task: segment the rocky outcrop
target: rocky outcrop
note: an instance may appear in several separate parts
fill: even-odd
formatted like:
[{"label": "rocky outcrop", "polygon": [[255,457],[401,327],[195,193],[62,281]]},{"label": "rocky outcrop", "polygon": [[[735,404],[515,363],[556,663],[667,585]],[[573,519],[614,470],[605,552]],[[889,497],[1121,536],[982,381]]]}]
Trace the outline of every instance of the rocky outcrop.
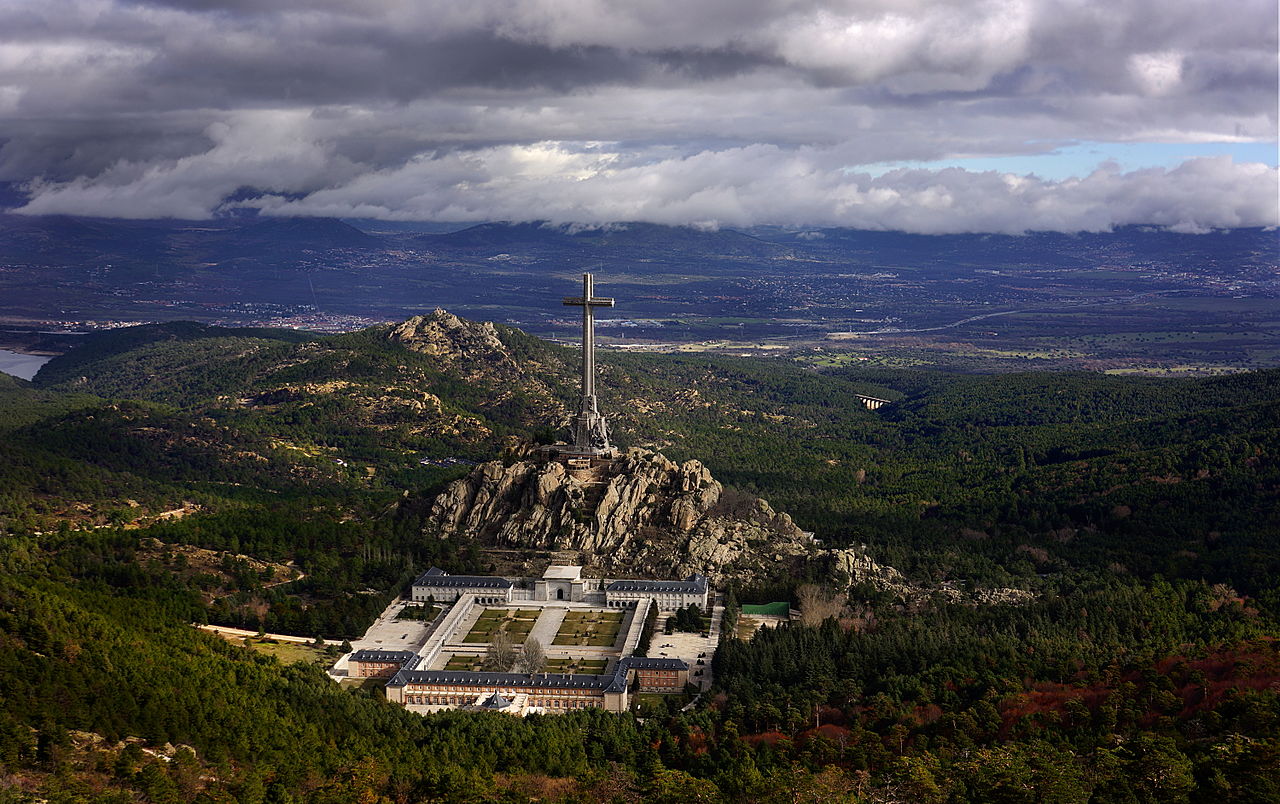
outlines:
[{"label": "rocky outcrop", "polygon": [[446,365],[482,362],[489,365],[513,363],[492,322],[473,322],[462,319],[441,309],[437,309],[429,315],[414,316],[390,328],[387,338],[412,350],[437,357]]},{"label": "rocky outcrop", "polygon": [[894,567],[877,563],[867,552],[865,544],[857,547],[824,550],[829,560],[832,573],[840,585],[853,585],[866,584],[881,592],[888,592],[902,602],[912,606],[920,606],[931,602],[962,603],[981,605],[1014,605],[1029,602],[1035,598],[1034,592],[1013,588],[968,588],[963,584],[952,581],[945,581],[935,586],[914,585]]},{"label": "rocky outcrop", "polygon": [[776,513],[765,501],[726,491],[696,459],[679,464],[648,450],[631,449],[607,466],[573,472],[555,461],[523,460],[507,465],[495,461],[478,466],[472,473],[448,486],[434,502],[427,528],[445,538],[468,536],[490,546],[579,551],[587,562],[606,571],[671,577],[697,571],[714,578],[775,576],[814,554],[813,540],[785,514]]},{"label": "rocky outcrop", "polygon": [[866,551],[864,547],[832,549],[828,551],[835,576],[851,585],[862,584],[869,584],[878,590],[891,592],[901,597],[908,597],[916,590],[895,567],[878,564]]},{"label": "rocky outcrop", "polygon": [[478,406],[482,409],[504,407],[513,395],[519,394],[529,406],[529,422],[549,422],[568,423],[568,411],[545,379],[564,372],[564,368],[551,353],[525,354],[518,359],[503,338],[503,334],[494,323],[469,321],[437,308],[432,314],[415,316],[384,330],[386,339],[412,351],[431,356],[439,367],[492,391]]},{"label": "rocky outcrop", "polygon": [[485,546],[576,553],[584,563],[610,574],[628,576],[681,577],[691,572],[703,572],[715,582],[780,579],[804,567],[818,567],[838,588],[867,584],[913,608],[940,601],[991,604],[1024,603],[1034,595],[1018,589],[967,589],[953,582],[932,586],[914,584],[893,567],[875,562],[864,546],[822,549],[784,513],[775,512],[766,501],[724,488],[698,460],[677,463],[649,450],[631,449],[608,465],[588,470],[568,470],[563,464],[533,457],[508,463],[493,461],[477,467],[467,476],[452,483],[434,500],[426,528],[438,537],[475,539]]}]

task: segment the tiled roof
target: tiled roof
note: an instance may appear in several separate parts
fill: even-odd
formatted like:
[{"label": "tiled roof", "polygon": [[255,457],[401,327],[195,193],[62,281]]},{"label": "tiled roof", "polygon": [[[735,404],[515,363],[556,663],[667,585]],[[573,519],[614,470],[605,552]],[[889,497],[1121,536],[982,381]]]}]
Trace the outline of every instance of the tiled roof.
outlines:
[{"label": "tiled roof", "polygon": [[433,567],[413,582],[415,586],[420,586],[446,588],[488,588],[503,589],[512,587],[513,583],[509,579],[491,576],[478,576],[450,575],[437,568]]},{"label": "tiled roof", "polygon": [[606,676],[571,674],[536,674],[432,670],[410,670],[402,669],[388,681],[387,687],[397,687],[409,684],[424,684],[524,688],[600,689],[609,686],[612,679]]},{"label": "tiled roof", "polygon": [[624,580],[611,581],[606,587],[606,592],[635,592],[701,594],[707,592],[707,578],[699,574],[693,574],[683,581]]}]

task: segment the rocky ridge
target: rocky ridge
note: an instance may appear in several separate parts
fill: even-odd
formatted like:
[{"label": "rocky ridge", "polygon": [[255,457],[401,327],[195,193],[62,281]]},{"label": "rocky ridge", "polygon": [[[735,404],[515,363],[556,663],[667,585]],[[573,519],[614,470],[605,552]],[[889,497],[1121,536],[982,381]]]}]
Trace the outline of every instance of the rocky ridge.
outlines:
[{"label": "rocky ridge", "polygon": [[[698,460],[676,463],[659,453],[639,448],[629,449],[609,465],[587,470],[569,470],[564,464],[538,456],[527,446],[518,446],[508,460],[487,462],[448,486],[434,501],[425,528],[434,537],[474,539],[486,547],[560,553],[606,574],[671,578],[701,571],[716,582],[732,579],[744,583],[767,579],[780,580],[804,568],[817,568],[838,585],[868,584],[909,604],[926,601],[1019,602],[1030,595],[1020,590],[963,590],[949,583],[934,588],[914,585],[895,568],[875,562],[864,547],[824,549],[784,513],[775,512],[766,501],[724,488]],[[466,379],[495,387],[520,388],[540,401],[539,420],[564,423],[569,414],[544,378],[565,369],[554,356],[517,358],[500,328],[489,322],[472,322],[439,309],[385,329],[385,338],[408,349],[428,355]],[[636,398],[628,403],[633,410],[652,415],[664,405],[712,406],[690,388],[665,403]]]},{"label": "rocky ridge", "polygon": [[865,544],[858,547],[823,550],[831,573],[843,585],[868,584],[880,592],[888,592],[906,604],[917,605],[932,601],[986,605],[1017,604],[1028,602],[1036,596],[1030,591],[1014,588],[988,588],[966,589],[954,582],[945,581],[936,587],[913,584],[894,567],[877,563],[867,552]]},{"label": "rocky ridge", "polygon": [[500,461],[487,462],[447,487],[434,502],[427,527],[433,534],[448,538],[466,535],[490,546],[578,552],[586,563],[607,572],[662,576],[702,572],[715,579],[761,577],[812,559],[816,549],[811,536],[797,527],[788,515],[775,512],[766,501],[726,491],[700,462],[692,460],[679,464],[658,453],[632,448],[608,466],[587,470],[570,470],[560,463],[529,458],[506,465]]},{"label": "rocky ridge", "polygon": [[528,455],[514,462],[490,461],[451,484],[434,501],[426,527],[431,535],[447,538],[468,537],[490,547],[576,553],[584,564],[608,574],[678,578],[693,572],[705,573],[715,582],[780,579],[806,566],[818,566],[840,586],[866,583],[909,604],[935,599],[951,602],[1018,603],[1031,597],[1022,590],[963,590],[949,585],[933,588],[913,584],[895,568],[875,562],[863,547],[823,549],[785,513],[775,512],[766,501],[724,488],[698,460],[677,463],[656,452],[633,447],[608,466],[572,471],[560,463]]}]

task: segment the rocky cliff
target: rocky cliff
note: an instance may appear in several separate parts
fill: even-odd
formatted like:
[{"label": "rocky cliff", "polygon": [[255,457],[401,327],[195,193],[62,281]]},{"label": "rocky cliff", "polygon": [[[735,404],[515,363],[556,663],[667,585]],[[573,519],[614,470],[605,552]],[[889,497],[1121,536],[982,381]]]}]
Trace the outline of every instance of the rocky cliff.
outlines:
[{"label": "rocky cliff", "polygon": [[[895,568],[875,562],[865,548],[821,548],[785,514],[776,512],[763,500],[726,489],[696,459],[679,464],[656,452],[634,447],[606,466],[574,471],[560,463],[525,454],[521,460],[487,462],[448,486],[434,501],[425,529],[433,536],[473,540],[487,547],[575,553],[577,561],[614,576],[674,577],[701,571],[718,583],[730,579],[746,583],[798,574],[831,579],[837,586],[868,584],[909,604],[932,600],[987,602],[1020,602],[1020,590],[963,590],[953,585],[915,586]],[[567,374],[567,368],[552,350],[513,352],[510,331],[438,311],[384,329],[386,340],[433,357],[438,364],[474,384],[494,390],[480,408],[501,406],[516,389],[528,400],[531,421],[563,423],[569,414],[547,379]],[[627,405],[642,415],[663,415],[665,406],[708,407],[697,389],[686,389],[664,402],[633,398]]]},{"label": "rocky cliff", "polygon": [[971,588],[955,582],[944,582],[935,586],[914,585],[894,567],[877,563],[866,550],[866,545],[861,546],[823,550],[821,554],[830,577],[837,581],[837,586],[867,584],[881,592],[888,592],[907,605],[918,606],[931,602],[963,603],[989,605],[1025,603],[1033,599],[1034,594],[1026,590],[1011,588]]},{"label": "rocky cliff", "polygon": [[767,579],[779,580],[807,569],[806,574],[829,578],[839,588],[865,583],[912,606],[934,601],[981,603],[1021,603],[1033,596],[1017,589],[962,589],[955,585],[921,586],[911,583],[894,567],[876,563],[863,547],[823,549],[786,514],[775,512],[766,501],[724,488],[698,460],[677,463],[656,452],[632,448],[609,465],[586,470],[569,470],[561,463],[533,458],[509,463],[489,461],[448,486],[434,501],[426,528],[432,535],[448,538],[466,537],[489,547],[577,553],[577,561],[606,573],[623,576],[682,577],[691,572],[705,573],[717,584],[731,579],[741,583]]},{"label": "rocky cliff", "polygon": [[632,448],[609,465],[588,470],[570,470],[558,462],[530,459],[512,463],[488,462],[449,486],[434,502],[427,528],[443,538],[465,535],[491,546],[578,551],[585,563],[615,574],[667,576],[701,572],[717,580],[727,577],[759,577],[783,573],[814,555],[813,540],[796,526],[788,515],[774,512],[766,501],[725,490],[696,459],[678,464],[655,452]]}]

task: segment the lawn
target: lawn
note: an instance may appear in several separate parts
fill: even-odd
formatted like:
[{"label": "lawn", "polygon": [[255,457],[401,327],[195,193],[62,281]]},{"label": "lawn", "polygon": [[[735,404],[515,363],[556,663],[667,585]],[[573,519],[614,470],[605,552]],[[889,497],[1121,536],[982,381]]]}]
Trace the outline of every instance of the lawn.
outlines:
[{"label": "lawn", "polygon": [[632,696],[632,711],[640,716],[657,717],[676,711],[690,700],[689,696],[681,694],[677,695],[672,694],[638,693]]},{"label": "lawn", "polygon": [[608,660],[589,659],[557,658],[547,660],[546,672],[557,673],[593,675],[599,675],[604,673]]},{"label": "lawn", "polygon": [[608,647],[614,644],[621,629],[623,612],[569,611],[566,616],[553,640],[553,645],[566,645]]},{"label": "lawn", "polygon": [[488,643],[494,634],[500,631],[506,632],[513,642],[523,642],[536,623],[539,610],[484,609],[475,624],[462,640],[463,644],[479,644]]},{"label": "lawn", "polygon": [[370,677],[372,678],[344,678],[340,680],[339,686],[344,689],[351,690],[364,689],[371,690],[378,687],[384,686],[387,679]]},{"label": "lawn", "polygon": [[414,620],[428,622],[428,623],[434,620],[441,610],[440,606],[427,606],[415,605],[405,607],[396,615],[396,619],[401,620]]},{"label": "lawn", "polygon": [[565,621],[579,621],[612,622],[621,623],[624,613],[620,611],[582,611],[572,610],[566,613]]},{"label": "lawn", "polygon": [[[317,647],[310,644],[286,642],[279,642],[272,640],[259,640],[255,638],[249,638],[246,646],[257,652],[276,657],[283,664],[303,663],[307,664],[326,665],[332,662],[338,654],[334,649]],[[246,643],[237,637],[236,642]]]},{"label": "lawn", "polygon": [[447,671],[478,671],[483,657],[463,655],[453,655],[449,659],[443,669]]}]

